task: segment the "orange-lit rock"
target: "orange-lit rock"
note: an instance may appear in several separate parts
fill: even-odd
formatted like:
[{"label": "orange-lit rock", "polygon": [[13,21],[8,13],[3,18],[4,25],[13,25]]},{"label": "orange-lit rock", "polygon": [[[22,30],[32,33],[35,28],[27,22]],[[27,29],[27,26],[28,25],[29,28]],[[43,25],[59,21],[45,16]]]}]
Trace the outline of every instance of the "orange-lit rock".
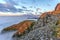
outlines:
[{"label": "orange-lit rock", "polygon": [[[43,13],[40,17],[40,18],[44,18],[47,14],[52,15],[59,15],[60,13],[60,3],[58,3],[57,6],[56,6],[54,11],[48,12]],[[60,16],[59,17],[60,19]]]},{"label": "orange-lit rock", "polygon": [[[33,20],[26,20],[21,22],[17,24],[15,24],[13,25],[3,29],[2,32],[3,32],[14,30],[18,30],[21,32],[25,32],[21,30],[23,29],[24,30],[26,30],[33,22]],[[19,29],[20,29],[20,30],[19,30]]]},{"label": "orange-lit rock", "polygon": [[55,12],[57,10],[60,10],[60,4],[59,2],[55,8]]},{"label": "orange-lit rock", "polygon": [[30,29],[32,29],[32,25],[33,26],[35,22],[27,20],[28,21],[24,21],[24,22],[20,27],[17,32],[13,35],[13,37],[22,35],[26,32],[25,31],[29,32]]},{"label": "orange-lit rock", "polygon": [[20,27],[17,27],[17,24],[14,24],[14,25],[7,27],[2,30],[2,32],[5,32],[13,30],[16,30]]}]

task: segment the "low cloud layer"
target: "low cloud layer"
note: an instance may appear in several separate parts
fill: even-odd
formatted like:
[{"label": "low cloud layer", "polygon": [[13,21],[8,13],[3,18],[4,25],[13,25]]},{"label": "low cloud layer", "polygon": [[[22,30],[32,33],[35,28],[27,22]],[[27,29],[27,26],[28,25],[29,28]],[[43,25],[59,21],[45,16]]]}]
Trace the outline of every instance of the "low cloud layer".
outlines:
[{"label": "low cloud layer", "polygon": [[3,1],[0,3],[0,12],[15,12],[13,13],[18,12],[23,12],[28,11],[26,12],[31,12],[36,11],[34,12],[38,11],[43,12],[50,10],[52,10],[59,1],[60,3],[60,0],[56,1],[58,0],[52,0],[54,1],[50,0],[43,0],[45,1],[41,0],[4,0],[5,2],[4,4]]}]

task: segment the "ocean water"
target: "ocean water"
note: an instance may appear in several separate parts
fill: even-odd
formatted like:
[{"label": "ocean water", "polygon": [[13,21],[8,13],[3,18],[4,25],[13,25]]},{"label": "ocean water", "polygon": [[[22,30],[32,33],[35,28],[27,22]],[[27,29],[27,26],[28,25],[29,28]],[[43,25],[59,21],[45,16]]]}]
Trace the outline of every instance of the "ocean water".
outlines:
[{"label": "ocean water", "polygon": [[14,24],[16,24],[24,20],[27,20],[27,17],[14,16],[0,16],[0,40],[12,40],[12,36],[15,32],[14,31],[1,34],[1,32],[3,29],[4,28]]}]

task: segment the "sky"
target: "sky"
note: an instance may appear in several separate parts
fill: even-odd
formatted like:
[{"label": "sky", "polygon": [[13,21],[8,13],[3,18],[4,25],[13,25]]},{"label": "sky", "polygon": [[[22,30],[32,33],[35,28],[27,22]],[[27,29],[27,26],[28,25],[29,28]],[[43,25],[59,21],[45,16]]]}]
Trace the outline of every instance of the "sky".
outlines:
[{"label": "sky", "polygon": [[[0,12],[13,12],[14,14],[18,12],[21,14],[21,13],[34,13],[35,15],[36,13],[38,14],[42,12],[51,11],[51,10],[54,10],[55,6],[59,3],[60,3],[60,0],[0,0]],[[38,13],[37,12],[38,12]]]}]

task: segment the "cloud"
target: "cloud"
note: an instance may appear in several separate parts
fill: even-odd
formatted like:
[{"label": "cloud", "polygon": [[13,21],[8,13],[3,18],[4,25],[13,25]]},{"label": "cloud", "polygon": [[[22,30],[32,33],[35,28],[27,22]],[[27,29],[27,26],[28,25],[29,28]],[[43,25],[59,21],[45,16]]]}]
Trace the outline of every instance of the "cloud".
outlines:
[{"label": "cloud", "polygon": [[13,5],[18,5],[18,2],[17,4],[15,0],[5,0],[6,3]]},{"label": "cloud", "polygon": [[[21,5],[21,6],[18,4],[21,2],[27,2],[25,3],[31,2],[32,4],[33,1],[28,0],[30,1],[26,0],[5,0],[6,3],[4,4],[0,3],[0,12],[24,12],[25,11],[30,12],[31,11],[32,13],[32,10],[29,10],[25,5]],[[19,8],[15,7],[15,6],[19,6],[21,7]],[[31,7],[32,9],[32,6]]]},{"label": "cloud", "polygon": [[9,4],[1,4],[0,2],[0,12],[24,12],[22,11],[32,12],[32,10],[28,10],[27,7],[23,6],[21,7],[23,8],[17,8],[13,6],[12,6]]},{"label": "cloud", "polygon": [[27,9],[27,7],[23,6],[22,7],[23,9]]},{"label": "cloud", "polygon": [[47,6],[51,6],[52,5],[48,3]]},{"label": "cloud", "polygon": [[3,13],[5,12],[0,12],[0,16],[20,16],[25,14],[27,13],[18,13],[20,12],[13,14],[15,13],[9,12],[7,12]]},{"label": "cloud", "polygon": [[11,6],[8,4],[1,4],[0,2],[0,12],[22,12],[24,10],[20,8],[18,9],[13,6]]}]

